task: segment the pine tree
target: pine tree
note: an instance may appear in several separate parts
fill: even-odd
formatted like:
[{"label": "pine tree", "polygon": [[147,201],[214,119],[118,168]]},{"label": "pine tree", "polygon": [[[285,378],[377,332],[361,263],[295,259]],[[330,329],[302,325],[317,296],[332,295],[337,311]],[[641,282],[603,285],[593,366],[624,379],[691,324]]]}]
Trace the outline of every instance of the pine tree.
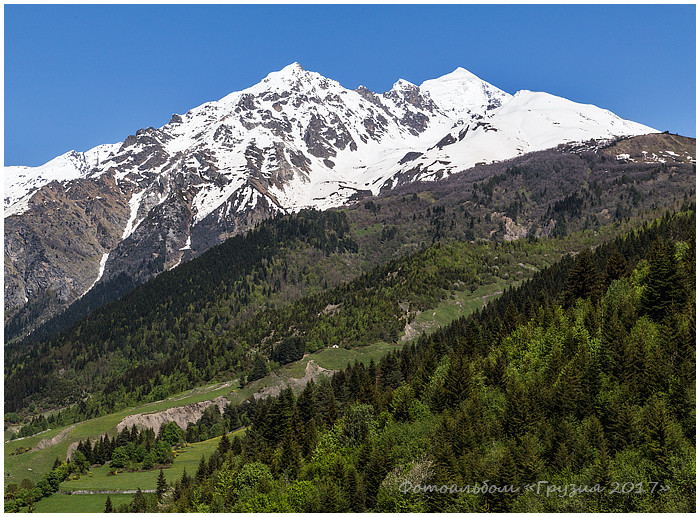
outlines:
[{"label": "pine tree", "polygon": [[301,448],[294,439],[291,431],[287,432],[282,444],[281,465],[283,470],[286,472],[290,479],[295,479],[299,471],[301,465],[301,461],[300,457],[301,453]]},{"label": "pine tree", "polygon": [[116,447],[114,448],[121,446],[126,446],[129,442],[131,438],[131,434],[129,429],[126,427],[124,427],[117,437]]},{"label": "pine tree", "polygon": [[111,499],[108,494],[107,500],[106,498],[104,513],[113,513],[113,508],[112,504]]},{"label": "pine tree", "polygon": [[303,422],[307,423],[315,418],[316,414],[316,410],[314,402],[315,392],[315,384],[313,380],[310,380],[309,382],[301,393],[297,400],[297,408],[300,416]]},{"label": "pine tree", "polygon": [[448,372],[445,380],[444,391],[444,401],[445,407],[450,408],[458,406],[462,401],[466,399],[472,389],[471,370],[470,366],[462,355],[458,354],[452,358]]},{"label": "pine tree", "polygon": [[321,493],[321,505],[325,512],[333,513],[338,511],[339,499],[338,489],[336,485],[332,480],[328,480],[324,488]]},{"label": "pine tree", "polygon": [[592,253],[588,250],[584,250],[578,256],[567,278],[563,295],[565,306],[573,305],[578,298],[596,297],[599,294],[600,282],[598,271],[592,259]]},{"label": "pine tree", "polygon": [[223,434],[219,442],[218,449],[217,449],[222,457],[230,450],[231,446],[230,440],[226,434]]},{"label": "pine tree", "polygon": [[242,450],[242,443],[240,438],[238,435],[234,435],[231,445],[231,450],[235,456],[241,454]]},{"label": "pine tree", "polygon": [[657,240],[654,244],[650,253],[649,264],[649,274],[642,295],[642,313],[647,314],[656,321],[660,321],[681,303],[683,294],[672,246]]},{"label": "pine tree", "polygon": [[208,475],[208,466],[206,460],[204,456],[202,456],[195,475],[195,480],[197,484],[201,484]]},{"label": "pine tree", "polygon": [[137,492],[135,493],[134,497],[130,506],[130,511],[138,513],[142,513],[146,512],[146,500],[140,488],[137,488]]},{"label": "pine tree", "polygon": [[388,458],[382,454],[381,457],[373,458],[367,466],[365,477],[366,485],[367,489],[366,494],[366,498],[368,509],[373,509],[375,505],[378,492],[381,484],[389,468],[386,461]]},{"label": "pine tree", "polygon": [[618,248],[615,246],[608,256],[605,273],[605,284],[608,285],[614,280],[622,278],[627,274],[628,264],[624,256],[620,252]]},{"label": "pine tree", "polygon": [[266,362],[264,358],[261,354],[256,354],[253,362],[253,366],[247,378],[248,382],[251,382],[262,378],[266,375],[268,371]]},{"label": "pine tree", "polygon": [[82,451],[89,465],[92,465],[94,462],[93,450],[93,446],[89,438],[90,437],[88,437],[84,445],[84,450]]},{"label": "pine tree", "polygon": [[187,472],[186,468],[183,468],[183,473],[180,482],[181,487],[184,489],[188,488],[191,482],[191,479]]},{"label": "pine tree", "polygon": [[540,455],[537,440],[532,434],[528,433],[521,438],[519,446],[516,449],[516,463],[519,478],[524,482],[529,483],[540,479],[540,475],[544,468],[544,463]]},{"label": "pine tree", "polygon": [[346,473],[347,496],[350,504],[350,510],[353,512],[361,512],[363,508],[363,504],[361,496],[357,473],[356,469],[351,464]]},{"label": "pine tree", "polygon": [[304,430],[300,435],[301,454],[305,458],[312,454],[318,440],[318,432],[316,424],[314,420],[312,420],[306,426]]},{"label": "pine tree", "polygon": [[167,483],[165,479],[164,473],[162,467],[157,480],[156,490],[156,494],[159,502],[161,502],[164,494],[167,489]]},{"label": "pine tree", "polygon": [[519,325],[520,321],[520,315],[511,297],[511,299],[506,309],[504,317],[504,324],[503,331],[505,335],[509,334],[511,332]]}]

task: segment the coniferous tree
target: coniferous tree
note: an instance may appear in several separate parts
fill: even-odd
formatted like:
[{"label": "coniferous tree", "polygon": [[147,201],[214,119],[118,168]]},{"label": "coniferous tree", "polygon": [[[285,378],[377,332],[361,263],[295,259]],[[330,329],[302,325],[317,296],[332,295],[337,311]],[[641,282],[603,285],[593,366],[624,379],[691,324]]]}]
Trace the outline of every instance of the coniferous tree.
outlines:
[{"label": "coniferous tree", "polygon": [[128,428],[124,427],[120,433],[118,435],[116,445],[117,447],[126,446],[131,440],[131,434]]},{"label": "coniferous tree", "polygon": [[208,471],[208,467],[207,462],[204,456],[202,456],[195,475],[195,481],[197,484],[201,484],[207,476],[209,472]]},{"label": "coniferous tree", "polygon": [[147,511],[146,501],[145,497],[140,488],[138,487],[130,506],[130,511],[137,513],[143,513]]},{"label": "coniferous tree", "polygon": [[346,472],[346,477],[347,495],[350,505],[350,511],[355,512],[361,512],[363,508],[362,494],[361,493],[356,469],[351,465]]},{"label": "coniferous tree", "polygon": [[299,471],[301,464],[301,450],[295,439],[293,437],[291,432],[288,432],[282,443],[281,466],[285,473],[286,472],[290,479],[295,479]]},{"label": "coniferous tree", "polygon": [[104,513],[113,513],[113,508],[110,496],[108,495],[107,500],[106,498]]},{"label": "coniferous tree", "polygon": [[642,295],[642,311],[656,321],[660,321],[679,305],[682,299],[682,289],[678,272],[676,265],[672,246],[657,239],[650,253],[649,264],[649,274]]},{"label": "coniferous tree", "polygon": [[187,473],[186,466],[183,470],[183,473],[180,479],[180,485],[182,489],[188,489],[191,483],[191,479],[190,477]]},{"label": "coniferous tree", "polygon": [[227,435],[223,434],[219,442],[218,448],[217,449],[222,457],[229,451],[231,447],[231,443]]},{"label": "coniferous tree", "polygon": [[583,250],[576,259],[573,267],[567,277],[563,297],[565,306],[571,306],[578,298],[596,297],[599,293],[599,275],[591,254],[590,250]]},{"label": "coniferous tree", "polygon": [[261,354],[256,354],[253,362],[253,366],[248,376],[248,383],[262,378],[267,374],[267,366],[266,362],[264,358]]},{"label": "coniferous tree", "polygon": [[167,483],[164,475],[163,470],[161,467],[157,481],[156,488],[156,493],[158,501],[162,501],[163,496],[167,488]]},{"label": "coniferous tree", "polygon": [[231,450],[235,456],[241,454],[242,450],[242,445],[240,437],[238,435],[234,435],[231,445]]},{"label": "coniferous tree", "polygon": [[458,406],[468,395],[471,389],[471,367],[462,355],[453,356],[445,381],[444,390],[444,401],[445,407],[450,408]]},{"label": "coniferous tree", "polygon": [[617,280],[623,277],[627,274],[628,265],[627,261],[617,247],[614,247],[612,251],[608,256],[605,272],[605,286],[609,285],[613,280]]}]

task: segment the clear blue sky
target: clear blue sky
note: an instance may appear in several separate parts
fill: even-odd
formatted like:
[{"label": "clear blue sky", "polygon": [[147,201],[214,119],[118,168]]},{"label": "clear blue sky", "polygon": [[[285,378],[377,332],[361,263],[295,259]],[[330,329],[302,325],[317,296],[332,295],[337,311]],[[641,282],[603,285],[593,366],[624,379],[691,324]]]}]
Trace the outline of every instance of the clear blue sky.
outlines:
[{"label": "clear blue sky", "polygon": [[695,6],[607,5],[446,5],[305,5],[221,5],[199,6],[173,5],[5,5],[5,120],[4,165],[38,165],[72,149],[84,151],[98,144],[120,142],[141,127],[165,125],[172,115],[255,84],[267,74],[295,61],[352,89],[362,84],[377,92],[386,92],[399,77],[417,83],[446,74],[460,65],[511,94],[520,89],[543,91],[606,108],[625,118],[688,136],[695,136],[696,91],[695,78]]}]

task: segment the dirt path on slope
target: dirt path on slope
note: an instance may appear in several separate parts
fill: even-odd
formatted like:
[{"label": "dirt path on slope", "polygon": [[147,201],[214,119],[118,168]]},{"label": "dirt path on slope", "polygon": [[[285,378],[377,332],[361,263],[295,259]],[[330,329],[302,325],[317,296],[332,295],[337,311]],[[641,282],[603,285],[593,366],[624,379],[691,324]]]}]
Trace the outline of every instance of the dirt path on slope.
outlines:
[{"label": "dirt path on slope", "polygon": [[68,434],[78,424],[73,424],[62,431],[53,438],[48,438],[40,440],[31,450],[34,451],[42,450],[51,446],[56,445],[61,442],[65,440]]},{"label": "dirt path on slope", "polygon": [[278,396],[284,388],[290,387],[296,392],[304,388],[310,380],[315,380],[321,375],[327,375],[333,372],[333,370],[329,370],[319,366],[314,360],[309,360],[306,366],[305,375],[301,378],[296,378],[292,377],[288,379],[284,380],[275,373],[276,377],[281,380],[280,384],[262,389],[253,395],[255,399],[264,398],[270,396]]}]

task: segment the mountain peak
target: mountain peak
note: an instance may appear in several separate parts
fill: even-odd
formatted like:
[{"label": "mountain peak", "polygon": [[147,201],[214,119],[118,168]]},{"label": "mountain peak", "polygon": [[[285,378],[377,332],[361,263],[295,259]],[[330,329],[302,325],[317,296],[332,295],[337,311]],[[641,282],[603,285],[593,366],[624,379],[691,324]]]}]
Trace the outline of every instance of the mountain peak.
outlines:
[{"label": "mountain peak", "polygon": [[[654,130],[622,120],[607,111],[543,94],[520,92],[515,98],[460,67],[450,73],[417,86],[399,78],[389,92],[378,95],[361,86],[354,91],[295,62],[273,72],[253,86],[191,109],[159,129],[141,129],[121,143],[99,146],[83,153],[69,152],[40,167],[4,168],[4,196],[6,224],[6,251],[17,264],[6,294],[6,308],[18,308],[41,299],[48,289],[60,294],[62,302],[71,302],[99,283],[127,274],[140,281],[153,275],[157,269],[169,269],[274,213],[288,213],[305,208],[326,209],[411,182],[437,180],[481,163],[502,160],[567,142],[648,133]],[[86,238],[79,240],[70,221],[83,221],[87,213],[104,230],[84,232]],[[49,312],[31,309],[37,323]],[[45,247],[61,241],[61,253]],[[47,267],[25,268],[24,264],[43,264]],[[156,269],[141,264],[156,264]]]},{"label": "mountain peak", "polygon": [[331,83],[338,84],[334,81],[330,80],[318,73],[304,69],[298,62],[294,62],[277,71],[269,73],[260,83],[244,91],[248,92],[271,91],[287,91],[290,87],[299,90],[310,91]]},{"label": "mountain peak", "polygon": [[391,90],[396,91],[396,90],[400,90],[413,89],[417,87],[416,85],[408,81],[401,78],[399,78],[393,85]]},{"label": "mountain peak", "polygon": [[293,73],[301,71],[305,71],[305,69],[297,62],[293,62],[280,70],[281,73]]},{"label": "mountain peak", "polygon": [[454,71],[441,77],[443,78],[454,77],[474,79],[481,80],[480,78],[468,70],[462,67],[457,67]]},{"label": "mountain peak", "polygon": [[264,81],[272,79],[296,79],[303,75],[308,73],[298,62],[294,62],[282,68],[281,70],[269,73]]},{"label": "mountain peak", "polygon": [[511,95],[488,83],[464,68],[458,67],[452,72],[437,78],[423,82],[420,87],[421,91],[427,92],[436,104],[447,113],[460,118],[466,118],[475,113],[482,113],[498,107],[506,100],[510,99]]}]

